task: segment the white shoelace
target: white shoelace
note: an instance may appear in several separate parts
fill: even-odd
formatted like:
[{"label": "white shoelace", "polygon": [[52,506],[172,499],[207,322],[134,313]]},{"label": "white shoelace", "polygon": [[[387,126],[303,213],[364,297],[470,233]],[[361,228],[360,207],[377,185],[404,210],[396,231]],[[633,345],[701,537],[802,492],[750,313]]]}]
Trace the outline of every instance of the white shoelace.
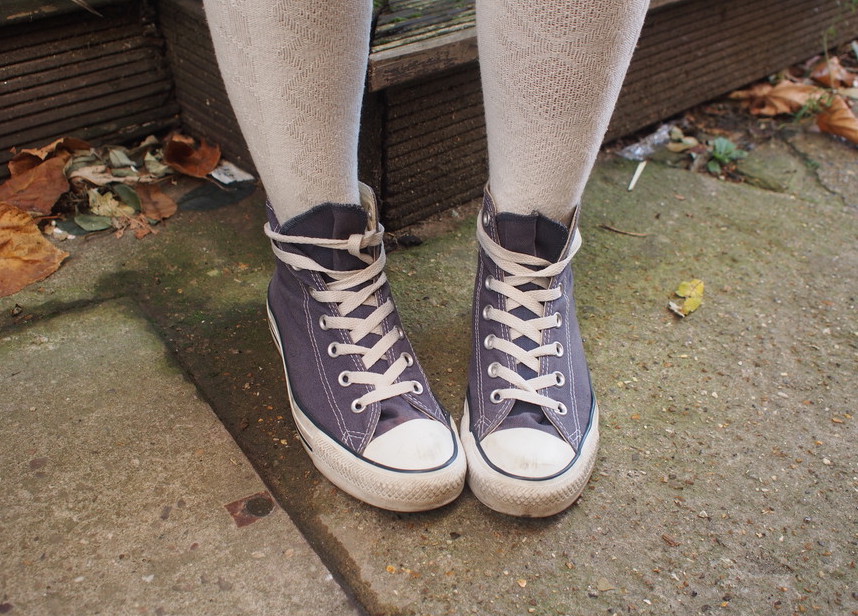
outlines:
[{"label": "white shoelace", "polygon": [[[555,263],[535,256],[510,251],[496,243],[479,223],[477,233],[479,244],[493,262],[505,273],[502,281],[489,276],[485,282],[486,287],[506,298],[506,311],[488,304],[484,309],[482,317],[508,326],[510,330],[510,341],[490,334],[482,343],[488,348],[502,351],[514,359],[516,365],[523,364],[538,375],[527,380],[515,371],[497,362],[490,364],[487,369],[489,376],[507,381],[512,386],[491,391],[491,402],[499,403],[508,399],[514,399],[549,408],[562,415],[567,414],[566,406],[541,391],[551,387],[565,385],[565,377],[561,371],[540,375],[540,358],[546,356],[562,356],[564,351],[561,343],[543,344],[543,330],[562,326],[562,316],[558,313],[545,316],[545,303],[560,298],[563,292],[560,286],[549,288],[550,280],[564,271],[581,244],[581,238],[576,229],[569,255]],[[539,345],[531,350],[524,349],[514,341],[523,336]],[[526,307],[535,316],[525,320],[511,313],[518,307]],[[533,284],[539,288],[525,291],[518,287]]]},{"label": "white shoelace", "polygon": [[[322,315],[319,321],[320,329],[339,329],[347,331],[351,343],[331,343],[327,350],[331,357],[352,354],[360,356],[364,367],[363,371],[342,371],[338,379],[340,385],[346,387],[352,384],[370,385],[370,390],[352,402],[351,411],[361,414],[369,405],[406,393],[420,394],[424,390],[418,381],[396,382],[405,369],[414,362],[410,354],[404,352],[382,373],[371,371],[376,364],[405,333],[399,328],[384,332],[382,326],[384,319],[393,312],[394,306],[390,299],[379,305],[377,292],[387,281],[384,269],[386,258],[383,243],[383,228],[361,234],[352,234],[348,239],[332,239],[278,234],[266,223],[264,232],[271,239],[274,253],[284,263],[296,269],[320,272],[331,278],[326,290],[310,289],[311,298],[319,302],[337,304],[339,316]],[[332,270],[322,266],[307,256],[284,251],[275,242],[318,246],[336,250],[345,250],[368,265],[363,269],[345,271]],[[361,305],[376,307],[366,318],[348,316]],[[372,347],[361,345],[362,340],[372,332],[380,337]],[[376,259],[360,250],[379,246],[379,255]]]}]

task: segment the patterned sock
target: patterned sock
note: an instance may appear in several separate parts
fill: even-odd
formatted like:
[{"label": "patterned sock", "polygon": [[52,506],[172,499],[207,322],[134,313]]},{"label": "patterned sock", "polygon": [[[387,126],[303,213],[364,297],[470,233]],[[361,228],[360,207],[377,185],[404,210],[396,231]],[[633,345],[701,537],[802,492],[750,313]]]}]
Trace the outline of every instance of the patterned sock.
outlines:
[{"label": "patterned sock", "polygon": [[477,31],[486,114],[491,188],[497,210],[525,214],[535,211],[568,224],[579,201],[610,119],[648,7],[648,0],[547,0],[539,3],[514,0],[477,0]]},{"label": "patterned sock", "polygon": [[322,202],[358,203],[357,150],[361,105],[369,46],[372,2],[365,0],[204,0],[205,8],[221,72],[234,110],[262,181],[279,221],[283,222]]}]

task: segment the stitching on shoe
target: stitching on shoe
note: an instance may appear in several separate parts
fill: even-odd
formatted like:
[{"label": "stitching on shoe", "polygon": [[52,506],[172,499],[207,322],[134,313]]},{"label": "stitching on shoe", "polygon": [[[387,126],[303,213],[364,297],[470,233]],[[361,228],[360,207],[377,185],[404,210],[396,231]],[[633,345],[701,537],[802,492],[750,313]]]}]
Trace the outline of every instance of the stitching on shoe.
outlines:
[{"label": "stitching on shoe", "polygon": [[[571,395],[572,409],[569,410],[573,413],[573,423],[575,428],[573,434],[566,430],[570,444],[577,443],[581,432],[580,420],[578,410],[578,399],[576,393],[576,374],[573,369],[572,358],[572,352],[566,353],[566,363],[571,383]],[[571,333],[572,329],[571,324],[564,323],[567,344],[566,349],[572,349]],[[571,295],[565,298],[567,311]],[[572,293],[571,287],[566,293]]]},{"label": "stitching on shoe", "polygon": [[[324,375],[323,364],[315,336],[312,335],[313,329],[316,325],[311,316],[310,305],[311,297],[305,285],[299,283],[304,299],[303,304],[306,322],[310,336],[311,346],[317,369],[320,374]],[[348,431],[341,415],[337,407],[333,393],[330,389],[330,384],[327,378],[322,378],[321,380],[326,397],[336,419],[344,440]]]}]

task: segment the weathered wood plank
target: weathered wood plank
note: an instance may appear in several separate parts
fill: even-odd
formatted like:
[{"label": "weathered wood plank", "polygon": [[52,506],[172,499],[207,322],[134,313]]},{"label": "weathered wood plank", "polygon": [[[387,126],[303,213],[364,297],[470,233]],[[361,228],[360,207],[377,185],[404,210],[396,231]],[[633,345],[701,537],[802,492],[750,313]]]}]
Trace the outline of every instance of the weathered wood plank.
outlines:
[{"label": "weathered wood plank", "polygon": [[455,137],[458,133],[463,132],[472,127],[484,124],[484,115],[481,99],[468,106],[458,109],[454,114],[448,113],[439,113],[433,118],[428,118],[420,123],[390,132],[386,141],[386,145],[389,157],[404,155],[416,149],[422,149],[426,143],[430,143]]},{"label": "weathered wood plank", "polygon": [[[49,124],[33,127],[15,134],[16,140],[12,145],[24,148],[23,144],[31,144],[42,145],[59,136],[75,136],[83,138],[87,135],[105,132],[115,132],[121,130],[120,122],[123,118],[141,116],[156,119],[160,115],[171,116],[173,102],[164,95],[160,94],[150,98],[128,102],[120,107],[114,107],[78,116],[60,119]],[[4,136],[3,141],[8,143],[8,138]]]},{"label": "weathered wood plank", "polygon": [[100,18],[93,16],[85,15],[65,16],[61,18],[42,19],[34,23],[17,24],[13,27],[7,26],[4,30],[10,34],[0,37],[0,53],[4,59],[12,52],[29,47],[38,47],[61,39],[72,39],[81,35],[97,36],[97,33],[112,29],[128,27],[128,16],[115,14],[120,7],[106,7],[104,11],[104,16]]},{"label": "weathered wood plank", "polygon": [[133,75],[137,72],[146,72],[155,71],[164,79],[169,79],[169,71],[162,63],[157,61],[157,51],[151,48],[142,48],[137,50],[132,50],[124,55],[112,55],[81,62],[75,66],[78,73],[70,73],[67,67],[60,67],[30,75],[26,75],[10,80],[0,88],[0,107],[14,105],[53,95],[60,91],[66,91],[102,82]]},{"label": "weathered wood plank", "polygon": [[447,210],[481,196],[486,176],[486,168],[474,165],[470,171],[464,170],[460,173],[450,174],[447,180],[422,191],[405,191],[385,198],[381,216],[388,222],[388,228],[394,230],[424,219],[431,215]]},{"label": "weathered wood plank", "polygon": [[475,130],[467,141],[464,136],[455,145],[453,150],[448,145],[443,151],[451,152],[444,163],[439,164],[437,154],[433,156],[428,156],[405,167],[397,167],[395,172],[388,174],[387,181],[390,186],[395,186],[399,191],[419,186],[431,185],[444,180],[449,174],[449,168],[456,160],[486,160],[485,145],[485,133]]},{"label": "weathered wood plank", "polygon": [[[109,55],[117,54],[121,55],[131,50],[140,48],[153,47],[153,42],[150,38],[140,36],[131,38],[121,38],[106,42],[99,41],[97,44],[69,50],[59,51],[52,55],[0,66],[0,83],[18,77],[66,66],[75,66],[80,62]],[[5,87],[0,89],[0,93],[7,91]]]},{"label": "weathered wood plank", "polygon": [[404,46],[395,50],[382,51],[370,54],[368,81],[370,90],[375,91],[462,65],[477,59],[478,55],[475,32],[471,29],[466,29]]},{"label": "weathered wood plank", "polygon": [[82,105],[92,104],[97,107],[104,98],[121,92],[130,96],[140,88],[141,93],[147,89],[162,91],[169,88],[169,75],[165,68],[156,71],[149,70],[130,75],[125,73],[112,75],[97,74],[99,81],[93,84],[87,84],[81,79],[70,79],[66,89],[59,89],[40,98],[34,96],[31,100],[11,106],[5,107],[5,99],[0,97],[0,112],[5,117],[7,122],[23,117],[29,122],[34,123],[45,114],[55,115],[55,110],[59,108],[70,114]]},{"label": "weathered wood plank", "polygon": [[[68,0],[3,0],[0,10],[0,26],[13,24],[21,22],[28,22],[69,13],[81,12],[85,9]],[[125,3],[129,0],[87,0],[88,6],[99,11],[107,5]]]},{"label": "weathered wood plank", "polygon": [[477,111],[482,114],[482,92],[478,84],[467,84],[459,90],[453,90],[440,93],[432,99],[434,105],[430,106],[407,105],[399,104],[389,109],[387,126],[390,133],[406,132],[427,121],[435,121],[439,114],[436,108],[448,111],[445,115],[450,123],[454,123],[460,120],[463,109],[468,109],[475,106],[481,108]]},{"label": "weathered wood plank", "polygon": [[[86,118],[92,117],[98,122],[98,118],[117,110],[128,108],[136,108],[144,103],[154,109],[171,102],[171,85],[167,82],[162,81],[115,92],[110,95],[90,100],[80,100],[62,107],[62,115],[68,117],[70,121],[86,125]],[[43,124],[51,124],[56,121],[58,114],[55,108],[40,113],[30,114],[22,118],[13,119],[0,125],[0,139],[13,135],[21,135],[22,140],[29,141],[28,134]]]},{"label": "weathered wood plank", "polygon": [[458,30],[474,27],[475,23],[475,14],[473,10],[466,12],[459,11],[441,14],[418,20],[413,20],[404,24],[398,24],[390,28],[377,27],[373,36],[372,51],[377,52],[395,48],[427,38]]},{"label": "weathered wood plank", "polygon": [[64,54],[74,52],[89,52],[98,53],[97,47],[113,42],[127,40],[129,36],[125,29],[127,25],[117,21],[115,27],[91,32],[84,32],[74,37],[62,37],[36,45],[30,45],[26,39],[22,40],[20,45],[14,49],[4,52],[2,59],[3,65],[11,65],[22,64],[26,62],[49,61],[58,54]]}]

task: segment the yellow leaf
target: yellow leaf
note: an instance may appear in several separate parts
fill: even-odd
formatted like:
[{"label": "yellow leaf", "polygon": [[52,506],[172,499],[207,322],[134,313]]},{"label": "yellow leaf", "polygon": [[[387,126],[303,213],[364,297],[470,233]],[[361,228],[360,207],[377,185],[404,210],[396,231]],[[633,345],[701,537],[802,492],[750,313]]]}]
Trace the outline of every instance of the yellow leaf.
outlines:
[{"label": "yellow leaf", "polygon": [[682,305],[681,311],[686,315],[687,315],[696,310],[701,306],[702,302],[702,296],[693,296],[685,299]]},{"label": "yellow leaf", "polygon": [[679,296],[685,298],[697,296],[702,297],[704,289],[704,283],[698,279],[692,279],[694,280],[681,282],[675,293]]},{"label": "yellow leaf", "polygon": [[704,282],[698,279],[694,279],[690,281],[683,281],[675,291],[675,295],[684,300],[680,303],[675,300],[671,300],[668,305],[669,309],[680,317],[684,317],[695,311],[702,305],[702,301],[704,290]]},{"label": "yellow leaf", "polygon": [[133,216],[135,212],[133,208],[127,205],[121,203],[114,197],[112,193],[101,194],[95,189],[91,189],[87,191],[91,212],[96,215],[112,217]]}]

